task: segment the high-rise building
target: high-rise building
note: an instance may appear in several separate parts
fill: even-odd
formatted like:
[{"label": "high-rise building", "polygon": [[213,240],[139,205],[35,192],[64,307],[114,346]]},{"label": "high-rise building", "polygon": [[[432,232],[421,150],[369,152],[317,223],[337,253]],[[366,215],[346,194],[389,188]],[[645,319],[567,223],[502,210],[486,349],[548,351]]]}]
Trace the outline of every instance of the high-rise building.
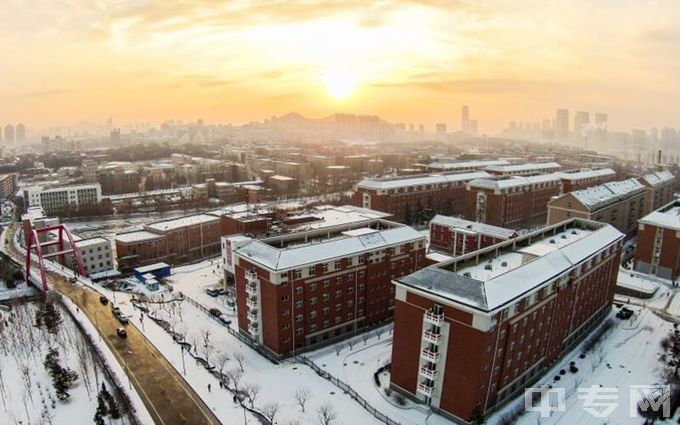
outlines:
[{"label": "high-rise building", "polygon": [[423,124],[419,124],[418,129],[419,127],[419,133],[424,133],[425,129],[424,131],[424,126]]},{"label": "high-rise building", "polygon": [[462,131],[467,133],[471,132],[470,125],[469,111],[469,107],[465,104],[462,108],[462,112],[461,129]]},{"label": "high-rise building", "polygon": [[436,130],[437,134],[443,135],[446,134],[447,130],[447,127],[445,123],[437,123],[436,126]]},{"label": "high-rise building", "polygon": [[555,131],[554,133],[557,140],[563,140],[567,138],[569,134],[569,110],[565,109],[557,109],[556,112]]},{"label": "high-rise building", "polygon": [[24,142],[26,138],[26,129],[24,125],[25,124],[19,123],[16,127],[16,141],[19,143]]},{"label": "high-rise building", "polygon": [[574,117],[574,131],[577,136],[584,136],[583,132],[588,126],[590,122],[590,113],[585,111],[577,111]]},{"label": "high-rise building", "polygon": [[607,113],[595,113],[594,115],[595,135],[595,139],[601,142],[606,140],[607,132]]},{"label": "high-rise building", "polygon": [[469,125],[469,133],[473,135],[477,135],[478,133],[478,120],[470,120]]},{"label": "high-rise building", "polygon": [[7,143],[14,143],[15,139],[14,128],[11,124],[7,124],[4,129],[4,138]]}]

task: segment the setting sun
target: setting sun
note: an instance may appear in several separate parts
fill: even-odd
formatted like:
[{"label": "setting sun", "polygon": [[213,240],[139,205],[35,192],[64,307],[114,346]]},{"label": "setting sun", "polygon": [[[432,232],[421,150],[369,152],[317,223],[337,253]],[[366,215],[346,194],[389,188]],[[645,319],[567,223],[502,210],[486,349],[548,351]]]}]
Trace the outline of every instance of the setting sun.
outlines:
[{"label": "setting sun", "polygon": [[336,100],[343,100],[351,96],[356,90],[357,81],[355,77],[349,72],[345,70],[332,70],[324,75],[323,82],[329,95]]}]

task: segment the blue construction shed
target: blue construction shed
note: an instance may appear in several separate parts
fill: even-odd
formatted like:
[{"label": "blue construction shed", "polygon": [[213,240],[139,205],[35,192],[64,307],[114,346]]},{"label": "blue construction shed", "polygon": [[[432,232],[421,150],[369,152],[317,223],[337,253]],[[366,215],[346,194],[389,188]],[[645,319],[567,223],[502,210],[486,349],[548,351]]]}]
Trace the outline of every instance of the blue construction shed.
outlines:
[{"label": "blue construction shed", "polygon": [[148,279],[144,276],[150,274],[156,279],[167,277],[171,275],[171,266],[166,263],[161,262],[133,269],[134,277],[141,282],[144,282]]}]

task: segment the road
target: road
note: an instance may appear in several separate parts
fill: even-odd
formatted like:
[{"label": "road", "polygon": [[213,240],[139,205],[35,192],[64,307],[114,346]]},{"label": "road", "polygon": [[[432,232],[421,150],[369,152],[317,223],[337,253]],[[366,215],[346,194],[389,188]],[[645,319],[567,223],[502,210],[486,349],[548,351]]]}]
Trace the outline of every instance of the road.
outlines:
[{"label": "road", "polygon": [[[73,284],[56,273],[48,272],[48,278],[50,287],[72,300],[80,309],[79,314],[85,314],[98,330],[102,340],[104,340],[129,377],[129,384],[134,386],[154,421],[158,425],[173,425],[177,424],[198,425],[219,425],[220,421],[173,367],[132,323],[127,326],[128,339],[120,339],[116,334],[116,329],[122,326],[112,314],[110,305],[105,306],[100,303],[99,294],[95,291],[79,284]],[[19,226],[16,223],[5,232],[5,240],[1,242],[4,251],[21,264],[25,264],[25,256],[14,248],[12,239]]]}]

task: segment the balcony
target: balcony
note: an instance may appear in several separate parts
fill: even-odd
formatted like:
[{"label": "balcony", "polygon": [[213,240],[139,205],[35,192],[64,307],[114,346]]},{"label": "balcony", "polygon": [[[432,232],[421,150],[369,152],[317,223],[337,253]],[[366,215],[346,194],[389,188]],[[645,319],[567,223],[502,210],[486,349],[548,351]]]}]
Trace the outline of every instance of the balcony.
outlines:
[{"label": "balcony", "polygon": [[442,313],[435,313],[431,311],[428,311],[425,315],[425,321],[431,324],[436,326],[440,326],[443,324],[444,318],[444,314]]},{"label": "balcony", "polygon": [[246,300],[246,304],[249,310],[252,311],[257,311],[258,307],[257,297],[248,297]]},{"label": "balcony", "polygon": [[259,327],[256,325],[249,325],[248,327],[248,331],[251,335],[255,336],[259,335]]},{"label": "balcony", "polygon": [[436,376],[437,372],[435,369],[431,369],[425,366],[424,366],[420,368],[419,373],[422,376],[430,380],[434,380]]},{"label": "balcony", "polygon": [[252,270],[247,270],[245,273],[245,277],[247,281],[252,283],[257,281],[258,279],[258,277],[256,271]]},{"label": "balcony", "polygon": [[253,296],[258,296],[257,285],[253,283],[246,283],[245,288],[247,294],[252,297]]},{"label": "balcony", "polygon": [[424,383],[419,383],[418,386],[417,391],[423,394],[428,397],[432,397],[433,393],[434,393],[434,389],[433,385],[428,384]]},{"label": "balcony", "polygon": [[248,321],[252,324],[255,323],[257,323],[259,320],[257,313],[252,311],[248,311],[247,316]]},{"label": "balcony", "polygon": [[425,331],[423,335],[423,339],[428,342],[437,345],[441,340],[443,335],[435,333],[431,331]]},{"label": "balcony", "polygon": [[428,349],[424,349],[421,354],[422,358],[433,363],[436,363],[439,359],[440,354],[436,352],[432,351]]}]

